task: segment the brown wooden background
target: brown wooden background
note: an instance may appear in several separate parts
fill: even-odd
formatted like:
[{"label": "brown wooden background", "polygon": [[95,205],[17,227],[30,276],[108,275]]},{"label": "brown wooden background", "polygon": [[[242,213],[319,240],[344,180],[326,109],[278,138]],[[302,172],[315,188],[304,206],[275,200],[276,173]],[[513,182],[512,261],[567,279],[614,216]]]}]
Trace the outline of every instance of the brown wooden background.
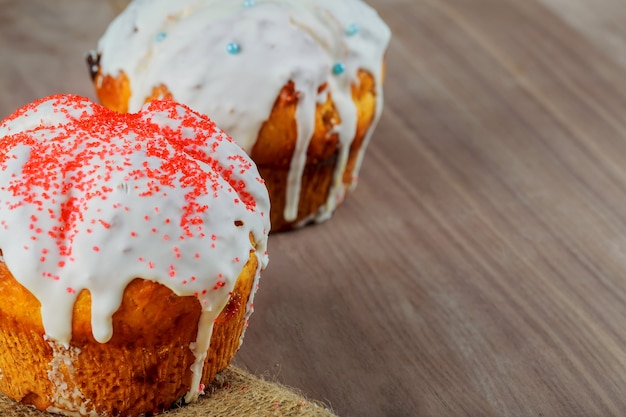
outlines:
[{"label": "brown wooden background", "polygon": [[[394,39],[389,50],[385,112],[366,158],[359,187],[329,223],[271,237],[271,264],[264,275],[254,317],[236,364],[256,373],[301,389],[307,396],[329,402],[341,417],[466,416],[626,416],[626,4],[623,0],[370,0],[393,29]],[[114,13],[110,2],[91,0],[0,0],[0,117],[41,96],[65,91],[94,97],[82,54],[92,48]]]}]

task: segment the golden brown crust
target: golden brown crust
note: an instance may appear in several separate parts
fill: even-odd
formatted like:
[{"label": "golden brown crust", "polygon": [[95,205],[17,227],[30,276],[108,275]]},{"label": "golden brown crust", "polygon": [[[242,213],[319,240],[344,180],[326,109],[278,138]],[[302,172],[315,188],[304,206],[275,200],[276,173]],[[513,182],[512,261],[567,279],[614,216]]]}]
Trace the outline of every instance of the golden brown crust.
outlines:
[{"label": "golden brown crust", "polygon": [[[281,92],[268,119],[261,129],[256,143],[251,153],[252,158],[257,163],[261,176],[265,179],[272,205],[271,214],[272,231],[288,230],[308,218],[327,202],[329,192],[331,187],[339,149],[339,140],[334,128],[342,122],[329,93],[326,103],[317,104],[315,130],[307,152],[307,158],[301,184],[301,190],[297,218],[293,221],[285,221],[283,214],[286,202],[287,176],[297,137],[295,118],[295,111],[297,104],[297,97],[291,82]],[[356,133],[351,145],[343,178],[344,185],[349,186],[354,182],[354,168],[365,137],[373,122],[376,110],[376,86],[374,78],[369,72],[361,70],[358,73],[358,83],[352,86],[352,95],[357,111],[357,122]]]},{"label": "golden brown crust", "polygon": [[359,71],[358,75],[359,85],[352,85],[352,97],[356,107],[357,113],[357,123],[355,137],[351,145],[347,165],[343,179],[344,184],[348,186],[354,182],[354,170],[358,154],[363,144],[363,142],[374,120],[376,112],[376,84],[372,75],[363,71]]},{"label": "golden brown crust", "polygon": [[[261,127],[257,140],[250,153],[267,185],[271,203],[271,220],[273,232],[290,229],[317,212],[327,201],[339,149],[339,139],[335,128],[342,122],[330,94],[325,102],[317,104],[315,118],[315,130],[308,149],[304,176],[302,180],[300,198],[297,218],[293,221],[286,221],[283,216],[286,202],[287,177],[297,139],[297,128],[295,114],[299,98],[293,82],[289,82],[281,91],[268,118]],[[354,180],[354,170],[357,158],[367,132],[371,127],[376,111],[376,83],[372,73],[359,69],[357,82],[352,87],[352,96],[357,112],[357,124],[355,137],[351,145],[347,164],[342,181],[348,187]],[[127,77],[122,71],[116,78],[98,73],[95,78],[96,93],[103,105],[117,111],[127,111],[131,88]],[[167,97],[175,99],[165,85],[155,86],[146,102],[153,99]],[[327,85],[321,85],[318,90],[322,92]]]},{"label": "golden brown crust", "polygon": [[[295,149],[297,137],[296,112],[299,97],[293,82],[289,82],[281,91],[268,118],[263,124],[250,154],[257,165],[266,168],[288,169]],[[330,94],[324,103],[318,103],[316,109],[315,129],[307,153],[307,165],[322,163],[335,155],[339,144],[338,134],[334,130],[341,121]]]},{"label": "golden brown crust", "polygon": [[95,92],[101,104],[110,109],[122,113],[128,113],[128,106],[131,95],[130,83],[128,77],[122,70],[116,78],[110,75],[104,75],[99,72],[94,77]]},{"label": "golden brown crust", "polygon": [[[65,408],[63,402],[55,398],[55,389],[50,379],[61,377],[67,382],[76,386],[84,398],[92,399],[86,411],[92,408],[104,415],[136,415],[146,412],[160,412],[168,408],[188,391],[191,379],[190,367],[195,360],[189,346],[196,338],[201,309],[196,297],[180,297],[161,284],[137,278],[126,287],[120,309],[113,315],[113,338],[104,345],[95,341],[91,331],[91,298],[89,292],[83,290],[74,306],[71,348],[75,353],[69,367],[57,359],[60,365],[57,369],[50,365],[55,359],[52,345],[44,340],[39,301],[13,278],[5,263],[0,262],[0,293],[4,297],[0,307],[0,368],[3,376],[0,380],[0,391],[17,401],[45,410],[49,407]],[[202,379],[203,384],[208,385],[219,371],[227,367],[239,346],[240,338],[245,325],[246,305],[252,290],[257,263],[256,255],[252,251],[250,259],[239,276],[229,302],[216,321]]]},{"label": "golden brown crust", "polygon": [[148,103],[150,101],[160,99],[173,99],[172,95],[164,84],[160,84],[160,85],[154,87],[152,91],[152,93],[149,97],[148,96],[144,102],[144,103]]}]

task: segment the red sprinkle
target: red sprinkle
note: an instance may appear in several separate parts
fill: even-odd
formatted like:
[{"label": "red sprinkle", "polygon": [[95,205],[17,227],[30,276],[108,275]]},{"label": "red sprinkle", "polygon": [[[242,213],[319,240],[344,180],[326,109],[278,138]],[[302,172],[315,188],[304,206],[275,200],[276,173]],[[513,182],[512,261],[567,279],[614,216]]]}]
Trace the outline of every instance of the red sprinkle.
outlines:
[{"label": "red sprinkle", "polygon": [[[34,102],[16,111],[6,122],[16,119],[28,112],[36,112],[40,105],[50,103],[55,112],[63,112],[67,117],[67,123],[39,127],[29,131],[0,138],[0,170],[8,169],[13,149],[19,146],[29,146],[31,157],[23,165],[21,175],[13,175],[14,179],[4,189],[16,198],[3,203],[2,208],[14,209],[28,204],[44,214],[30,216],[30,239],[36,242],[38,233],[53,240],[57,246],[52,251],[65,259],[57,262],[60,268],[73,259],[72,248],[76,236],[81,230],[90,234],[99,227],[83,228],[90,221],[83,216],[90,211],[92,225],[99,224],[107,230],[116,227],[110,222],[111,216],[98,218],[92,202],[99,206],[129,211],[129,207],[117,201],[120,188],[135,195],[152,196],[167,195],[169,190],[182,187],[184,199],[181,218],[163,220],[167,224],[178,223],[181,230],[176,232],[181,239],[205,237],[209,206],[200,199],[227,190],[237,194],[232,196],[235,204],[244,204],[249,211],[256,211],[256,202],[247,185],[240,177],[254,166],[244,154],[230,155],[227,161],[219,161],[213,156],[223,143],[232,141],[210,119],[170,100],[154,101],[138,114],[118,114],[81,97],[70,95],[57,95]],[[175,127],[158,125],[148,116],[159,113],[181,122]],[[133,167],[131,155],[138,152],[146,157],[142,165]],[[44,230],[42,220],[54,224]],[[114,203],[103,206],[101,201],[108,199]],[[100,246],[92,246],[94,252],[100,252]],[[176,257],[181,258],[180,250],[175,248]],[[115,183],[116,179],[124,178],[125,183]],[[159,206],[153,206],[154,213],[159,213]],[[138,237],[137,231],[131,231],[130,236]],[[212,233],[211,239],[214,243],[218,237]],[[169,235],[163,235],[163,240],[171,240]],[[149,221],[151,216],[144,214],[144,220]],[[47,256],[40,256],[40,261],[44,262]],[[265,182],[260,178],[255,178],[260,184]],[[195,253],[195,258],[200,259],[200,253]],[[148,262],[149,267],[154,268],[153,262]]]}]

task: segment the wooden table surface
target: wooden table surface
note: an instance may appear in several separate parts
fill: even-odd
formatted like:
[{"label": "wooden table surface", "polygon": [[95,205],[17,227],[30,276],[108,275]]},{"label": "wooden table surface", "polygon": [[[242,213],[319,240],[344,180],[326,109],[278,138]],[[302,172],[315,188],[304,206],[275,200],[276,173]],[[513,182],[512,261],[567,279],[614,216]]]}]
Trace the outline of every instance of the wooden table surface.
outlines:
[{"label": "wooden table surface", "polygon": [[[236,363],[259,375],[299,388],[309,397],[328,402],[341,417],[466,416],[595,416],[626,415],[626,25],[624,0],[370,0],[395,32],[388,56],[385,111],[367,155],[358,188],[328,223],[271,237],[270,266],[263,277],[252,322]],[[67,0],[0,1],[0,118],[10,114],[15,108],[46,94],[69,92],[94,97],[82,55],[95,44],[114,13],[110,2]]]}]

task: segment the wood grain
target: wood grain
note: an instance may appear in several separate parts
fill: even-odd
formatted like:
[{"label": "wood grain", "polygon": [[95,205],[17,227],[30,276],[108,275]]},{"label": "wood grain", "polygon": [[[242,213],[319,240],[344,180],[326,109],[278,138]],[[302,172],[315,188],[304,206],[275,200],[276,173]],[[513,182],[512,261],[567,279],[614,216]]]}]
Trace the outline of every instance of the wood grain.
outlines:
[{"label": "wood grain", "polygon": [[[311,397],[329,402],[341,417],[463,416],[591,416],[626,415],[626,115],[626,30],[623,25],[626,10],[619,0],[370,0],[393,29],[394,37],[388,55],[385,111],[366,158],[359,186],[329,223],[271,237],[270,266],[263,277],[255,313],[236,363],[256,373],[298,388]],[[113,14],[111,4],[97,1],[0,2],[0,117],[32,99],[55,92],[72,92],[92,96],[82,54],[94,45]]]}]

